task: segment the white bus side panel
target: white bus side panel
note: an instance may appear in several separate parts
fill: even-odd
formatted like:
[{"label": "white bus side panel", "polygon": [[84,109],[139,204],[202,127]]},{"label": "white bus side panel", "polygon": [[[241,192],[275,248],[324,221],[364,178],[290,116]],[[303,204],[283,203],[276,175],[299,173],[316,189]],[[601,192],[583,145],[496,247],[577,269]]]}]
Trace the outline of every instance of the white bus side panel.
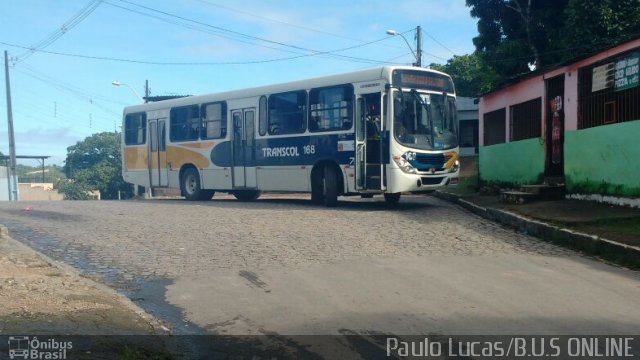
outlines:
[{"label": "white bus side panel", "polygon": [[224,190],[228,190],[232,189],[232,181],[231,172],[230,168],[217,168],[215,169],[204,169],[201,171],[202,175],[202,182],[203,188],[207,189]]},{"label": "white bus side panel", "polygon": [[310,192],[310,180],[309,182],[311,167],[309,166],[288,166],[284,167],[280,166],[272,166],[268,167],[259,167],[256,169],[258,189],[265,191],[289,191]]}]

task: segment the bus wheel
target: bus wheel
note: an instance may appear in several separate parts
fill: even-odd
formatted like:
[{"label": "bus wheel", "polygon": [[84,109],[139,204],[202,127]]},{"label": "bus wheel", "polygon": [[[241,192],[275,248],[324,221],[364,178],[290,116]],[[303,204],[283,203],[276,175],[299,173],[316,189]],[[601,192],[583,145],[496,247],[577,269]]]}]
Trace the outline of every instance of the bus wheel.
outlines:
[{"label": "bus wheel", "polygon": [[395,205],[399,202],[401,195],[401,193],[385,193],[384,196],[385,200],[388,205]]},{"label": "bus wheel", "polygon": [[181,181],[182,192],[185,198],[186,199],[192,201],[202,200],[204,194],[200,184],[200,179],[198,171],[194,168],[190,167],[185,170],[182,176]]},{"label": "bus wheel", "polygon": [[215,191],[213,190],[201,190],[201,195],[200,200],[204,200],[204,201],[212,199],[215,193]]},{"label": "bus wheel", "polygon": [[322,175],[319,171],[318,173],[313,174],[311,180],[311,202],[315,204],[322,204],[323,202],[324,183]]},{"label": "bus wheel", "polygon": [[238,191],[234,191],[233,194],[235,198],[241,201],[253,201],[259,198],[261,194],[261,192],[257,190],[242,190]]},{"label": "bus wheel", "polygon": [[323,189],[323,194],[324,202],[325,206],[329,207],[333,207],[337,206],[338,190],[338,175],[334,167],[330,165],[327,165],[324,170]]}]

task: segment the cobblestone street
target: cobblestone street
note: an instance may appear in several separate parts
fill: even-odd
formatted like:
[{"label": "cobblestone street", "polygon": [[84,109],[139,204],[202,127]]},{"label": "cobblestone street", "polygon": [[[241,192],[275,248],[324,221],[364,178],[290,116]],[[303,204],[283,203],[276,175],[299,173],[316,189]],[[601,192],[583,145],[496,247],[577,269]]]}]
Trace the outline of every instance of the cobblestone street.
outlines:
[{"label": "cobblestone street", "polygon": [[398,209],[387,209],[382,199],[347,199],[339,209],[328,209],[311,205],[304,196],[288,195],[268,195],[256,203],[243,203],[218,194],[214,201],[194,203],[178,200],[36,203],[32,212],[21,211],[22,204],[0,204],[0,213],[14,236],[27,242],[57,259],[94,269],[98,273],[109,272],[113,268],[119,269],[126,275],[175,277],[180,275],[206,273],[220,269],[258,269],[266,267],[328,262],[374,256],[472,255],[525,254],[564,255],[567,251],[513,232],[461,210],[443,201],[429,197],[406,197]]},{"label": "cobblestone street", "polygon": [[[253,203],[239,202],[225,195],[216,195],[212,201],[194,203],[176,199],[137,201],[74,201],[33,203],[31,211],[23,211],[25,203],[0,204],[0,223],[5,224],[16,239],[123,292],[148,311],[170,323],[178,332],[241,333],[335,333],[342,329],[413,333],[444,332],[496,332],[526,329],[545,333],[597,329],[613,332],[639,330],[640,312],[636,304],[640,291],[638,273],[610,266],[486,221],[444,201],[432,197],[405,196],[396,209],[388,209],[382,199],[345,198],[337,209],[313,206],[304,195],[267,195]],[[578,299],[601,294],[607,296],[587,305]],[[470,327],[468,319],[485,319]],[[558,322],[548,320],[559,314]]]}]

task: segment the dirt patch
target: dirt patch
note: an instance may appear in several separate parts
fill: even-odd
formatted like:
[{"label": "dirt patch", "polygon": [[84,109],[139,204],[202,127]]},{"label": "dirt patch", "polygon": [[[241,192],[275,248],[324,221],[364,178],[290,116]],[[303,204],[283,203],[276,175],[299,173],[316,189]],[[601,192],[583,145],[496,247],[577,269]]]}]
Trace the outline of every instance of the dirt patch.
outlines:
[{"label": "dirt patch", "polygon": [[89,279],[83,277],[72,269],[54,262],[24,245],[8,237],[6,229],[0,225],[0,334],[7,334],[118,334],[152,334],[162,332],[158,322],[131,303],[121,295]]}]

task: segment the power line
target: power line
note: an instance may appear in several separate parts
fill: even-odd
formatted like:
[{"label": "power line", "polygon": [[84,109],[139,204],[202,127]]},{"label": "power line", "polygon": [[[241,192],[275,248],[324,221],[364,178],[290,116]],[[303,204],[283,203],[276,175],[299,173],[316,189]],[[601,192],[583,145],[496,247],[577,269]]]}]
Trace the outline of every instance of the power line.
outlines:
[{"label": "power line", "polygon": [[283,21],[259,15],[252,13],[246,11],[240,10],[206,0],[195,0],[202,3],[229,11],[249,16],[267,21],[281,24],[308,31],[348,40],[352,41],[361,42],[361,40],[356,39],[342,35],[337,34],[304,26]]},{"label": "power line", "polygon": [[164,22],[174,25],[184,27],[193,30],[206,33],[228,39],[251,45],[263,47],[269,49],[288,52],[293,53],[301,53],[289,50],[278,48],[273,47],[262,44],[256,44],[243,39],[237,37],[233,37],[229,34],[225,34],[224,32],[216,31],[213,29],[207,29],[195,26],[196,25],[187,24],[140,11],[106,1],[105,3],[114,7],[130,12],[155,19]]},{"label": "power line", "polygon": [[[163,15],[178,19],[220,31],[226,33],[242,37],[256,40],[293,49],[296,50],[308,52],[316,52],[313,50],[302,47],[264,38],[251,35],[232,30],[202,22],[197,20],[190,19],[182,16],[170,13],[133,2],[126,0],[118,0],[121,2],[131,5],[139,7],[152,12],[159,13]],[[112,5],[109,1],[108,3]]]},{"label": "power line", "polygon": [[120,117],[121,115],[101,105],[95,101],[89,96],[81,92],[74,89],[58,83],[52,81],[35,74],[23,71],[19,69],[13,69],[16,71],[50,85],[64,90],[70,92],[79,98],[89,102],[92,105],[111,115]]},{"label": "power line", "polygon": [[[228,65],[244,65],[268,63],[324,55],[342,51],[350,50],[368,45],[389,39],[386,37],[366,43],[344,48],[334,50],[319,52],[311,54],[304,54],[288,57],[261,60],[245,61],[199,62],[166,62],[142,60],[110,57],[87,55],[72,53],[67,53],[44,50],[34,50],[38,52],[60,56],[97,60],[119,62],[133,63],[145,65],[178,66],[195,66]],[[0,44],[16,48],[29,49],[29,48],[21,45],[0,41]],[[387,64],[391,63],[379,60],[367,60],[366,63]]]},{"label": "power line", "polygon": [[[121,2],[142,8],[146,10],[191,23],[206,27],[206,28],[215,30],[222,33],[215,33],[216,35],[226,37],[236,41],[242,41],[237,38],[250,39],[268,43],[303,52],[310,53],[305,55],[316,55],[314,56],[328,55],[335,58],[347,59],[349,61],[373,63],[382,63],[376,60],[354,57],[345,55],[335,54],[336,51],[320,51],[269,39],[264,38],[213,25],[196,20],[190,19],[185,17],[142,5],[126,0],[118,0]],[[107,4],[128,10],[146,16],[150,16],[159,19],[157,17],[120,6],[116,5],[109,1],[105,1]],[[275,50],[292,52],[290,50],[275,48]],[[250,44],[257,46],[264,46],[260,44]],[[194,30],[198,30],[192,27],[188,27]]]},{"label": "power line", "polygon": [[72,17],[68,20],[58,29],[35,45],[31,46],[28,50],[19,55],[14,61],[15,64],[23,61],[37,51],[45,48],[61,37],[68,31],[80,23],[96,9],[100,4],[102,0],[91,0],[88,4]]},{"label": "power line", "polygon": [[428,32],[424,31],[425,34],[436,43],[448,51],[453,55],[458,55],[454,52],[449,48],[443,44],[430,34]]},{"label": "power line", "polygon": [[70,91],[74,91],[82,94],[91,99],[96,99],[107,102],[117,105],[121,106],[125,106],[129,104],[119,101],[115,100],[105,96],[94,93],[74,85],[70,84],[46,74],[38,70],[33,67],[26,64],[21,64],[20,67],[24,68],[30,72],[48,80],[49,80],[49,84],[54,84],[65,87]]}]

